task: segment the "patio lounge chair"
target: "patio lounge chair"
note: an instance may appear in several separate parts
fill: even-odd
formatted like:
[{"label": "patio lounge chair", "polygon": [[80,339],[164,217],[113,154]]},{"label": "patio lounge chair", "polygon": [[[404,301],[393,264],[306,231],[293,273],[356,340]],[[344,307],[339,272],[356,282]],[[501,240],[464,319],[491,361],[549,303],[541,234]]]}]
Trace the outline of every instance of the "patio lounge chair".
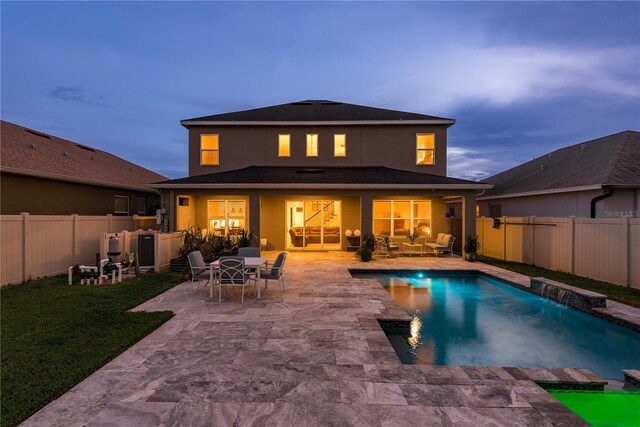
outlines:
[{"label": "patio lounge chair", "polygon": [[200,281],[205,280],[208,282],[204,285],[210,284],[212,286],[214,285],[209,283],[210,279],[210,273],[209,266],[205,263],[202,255],[200,251],[194,251],[188,254],[188,260],[190,268],[191,281],[196,290],[199,286]]},{"label": "patio lounge chair", "polygon": [[431,248],[436,257],[438,256],[438,253],[448,254],[452,254],[452,249],[455,238],[454,236],[449,234],[439,233],[437,239],[435,243],[426,243],[426,247]]},{"label": "patio lounge chair", "polygon": [[390,236],[375,236],[376,242],[375,249],[373,252],[372,256],[380,255],[385,257],[392,257],[393,252],[398,252],[400,249],[399,245],[390,242]]},{"label": "patio lounge chair", "polygon": [[244,288],[247,283],[252,280],[254,281],[256,288],[257,286],[256,275],[249,269],[244,266],[244,257],[229,256],[225,256],[219,258],[219,274],[218,278],[219,290],[219,302],[221,302],[222,292],[222,287],[233,286],[242,286],[242,304],[244,301]]},{"label": "patio lounge chair", "polygon": [[265,289],[268,288],[268,280],[277,280],[280,285],[280,289],[281,295],[284,290],[283,269],[287,254],[286,252],[280,252],[277,257],[274,263],[270,266],[267,264],[266,268],[260,270],[260,278],[265,280]]},{"label": "patio lounge chair", "polygon": [[260,249],[256,247],[240,247],[242,248],[238,248],[238,256],[243,257],[259,257],[260,255]]}]

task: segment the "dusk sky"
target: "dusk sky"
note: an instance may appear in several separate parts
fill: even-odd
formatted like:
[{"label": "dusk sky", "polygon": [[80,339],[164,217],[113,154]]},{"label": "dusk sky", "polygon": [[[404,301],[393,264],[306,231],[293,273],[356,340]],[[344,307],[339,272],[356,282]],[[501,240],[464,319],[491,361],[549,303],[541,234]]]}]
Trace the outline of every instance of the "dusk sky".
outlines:
[{"label": "dusk sky", "polygon": [[449,176],[479,180],[555,149],[625,130],[640,130],[640,2],[498,2],[324,3],[106,2],[1,2],[1,119],[107,151],[174,179],[187,174],[187,130],[178,124],[181,119],[311,99],[325,99],[453,118],[458,122],[449,129]]}]

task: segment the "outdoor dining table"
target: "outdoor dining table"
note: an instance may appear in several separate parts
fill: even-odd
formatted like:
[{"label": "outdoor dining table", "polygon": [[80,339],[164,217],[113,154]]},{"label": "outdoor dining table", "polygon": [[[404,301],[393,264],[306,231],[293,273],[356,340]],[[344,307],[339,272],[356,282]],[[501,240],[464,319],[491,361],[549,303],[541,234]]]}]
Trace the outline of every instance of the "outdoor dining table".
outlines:
[{"label": "outdoor dining table", "polygon": [[[256,278],[256,285],[257,299],[261,299],[260,276],[260,267],[267,264],[269,258],[261,257],[244,257],[244,262],[245,268],[255,269],[257,277]],[[210,264],[210,283],[213,283],[214,271],[215,269],[219,268],[219,259]]]}]

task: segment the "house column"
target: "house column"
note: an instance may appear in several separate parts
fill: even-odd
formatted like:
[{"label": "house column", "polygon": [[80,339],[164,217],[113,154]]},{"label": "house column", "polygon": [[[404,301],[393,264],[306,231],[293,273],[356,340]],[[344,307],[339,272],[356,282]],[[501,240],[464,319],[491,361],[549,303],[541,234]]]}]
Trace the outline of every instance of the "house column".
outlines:
[{"label": "house column", "polygon": [[258,242],[253,242],[259,246],[259,240],[261,238],[260,229],[260,214],[261,202],[260,193],[256,191],[249,191],[249,231],[253,231],[255,236],[258,240]]},{"label": "house column", "polygon": [[373,233],[372,226],[373,202],[373,198],[370,192],[365,191],[361,196],[361,224],[360,224],[362,236],[369,235]]},{"label": "house column", "polygon": [[462,201],[462,211],[463,215],[462,222],[462,239],[463,257],[464,255],[464,248],[467,235],[468,236],[476,237],[476,195],[475,191],[471,191],[464,194]]}]

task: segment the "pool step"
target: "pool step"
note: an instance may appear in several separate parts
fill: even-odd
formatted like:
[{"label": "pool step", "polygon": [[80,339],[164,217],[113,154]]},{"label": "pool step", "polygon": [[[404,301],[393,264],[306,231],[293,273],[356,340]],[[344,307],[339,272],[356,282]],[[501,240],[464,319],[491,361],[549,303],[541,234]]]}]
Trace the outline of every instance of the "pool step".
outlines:
[{"label": "pool step", "polygon": [[581,310],[586,311],[596,308],[603,308],[607,306],[607,296],[602,294],[579,288],[541,277],[535,277],[530,279],[531,285],[530,292],[567,306]]}]

